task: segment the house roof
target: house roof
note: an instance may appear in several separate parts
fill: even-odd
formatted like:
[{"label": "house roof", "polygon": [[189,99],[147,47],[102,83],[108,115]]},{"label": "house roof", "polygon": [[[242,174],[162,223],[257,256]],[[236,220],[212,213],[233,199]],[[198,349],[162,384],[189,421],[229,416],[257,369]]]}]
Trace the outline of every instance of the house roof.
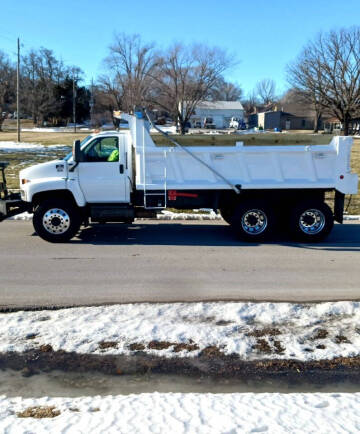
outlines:
[{"label": "house roof", "polygon": [[198,104],[197,104],[196,108],[206,109],[219,110],[243,110],[243,107],[240,101],[203,101]]}]

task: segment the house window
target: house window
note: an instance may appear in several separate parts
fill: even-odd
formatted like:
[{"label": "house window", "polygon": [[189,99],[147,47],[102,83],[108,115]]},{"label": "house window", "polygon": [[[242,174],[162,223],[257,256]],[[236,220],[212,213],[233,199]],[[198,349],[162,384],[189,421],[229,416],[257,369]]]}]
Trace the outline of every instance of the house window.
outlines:
[{"label": "house window", "polygon": [[305,128],[306,124],[306,120],[304,118],[302,121],[302,128]]}]

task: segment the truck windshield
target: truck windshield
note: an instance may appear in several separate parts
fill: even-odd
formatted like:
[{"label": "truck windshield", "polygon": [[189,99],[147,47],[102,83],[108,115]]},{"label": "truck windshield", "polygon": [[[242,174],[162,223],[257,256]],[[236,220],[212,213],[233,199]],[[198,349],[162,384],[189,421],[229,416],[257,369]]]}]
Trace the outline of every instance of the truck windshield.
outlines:
[{"label": "truck windshield", "polygon": [[[81,148],[94,136],[90,135],[83,139],[83,141],[81,143]],[[71,152],[67,154],[64,158],[65,161],[68,161],[72,156],[72,150]]]}]

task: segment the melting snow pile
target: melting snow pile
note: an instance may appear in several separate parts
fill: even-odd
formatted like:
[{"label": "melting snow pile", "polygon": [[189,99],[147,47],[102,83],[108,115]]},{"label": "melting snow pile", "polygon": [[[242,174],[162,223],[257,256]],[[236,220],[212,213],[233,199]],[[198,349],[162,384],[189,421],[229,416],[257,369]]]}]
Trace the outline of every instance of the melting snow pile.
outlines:
[{"label": "melting snow pile", "polygon": [[[14,351],[19,352],[38,348],[42,345],[50,345],[54,351],[58,350],[73,351],[80,353],[131,354],[135,351],[141,350],[153,355],[167,357],[191,357],[196,356],[207,347],[216,346],[226,355],[237,354],[244,360],[265,359],[296,359],[304,361],[356,356],[360,356],[360,302],[334,302],[311,304],[273,303],[239,303],[223,302],[216,303],[134,304],[64,309],[53,311],[19,312],[0,314],[0,352]],[[101,345],[105,342],[112,345]]]},{"label": "melting snow pile", "polygon": [[28,212],[25,212],[18,214],[9,218],[8,220],[15,220],[28,221],[32,221],[33,215],[33,214]]},{"label": "melting snow pile", "polygon": [[324,394],[320,393],[310,394],[301,393],[293,394],[255,394],[251,393],[241,394],[165,394],[154,393],[141,395],[71,398],[51,398],[29,399],[0,397],[0,430],[7,433],[32,432],[39,434],[53,432],[103,433],[154,433],[196,433],[203,434],[266,432],[281,434],[290,433],[312,433],[323,434],[345,432],[358,432],[360,425],[360,394]]},{"label": "melting snow pile", "polygon": [[[216,213],[212,210],[208,213],[196,212],[192,213],[172,212],[170,211],[164,210],[156,216],[157,220],[222,220],[221,215]],[[9,218],[9,220],[19,220],[28,221],[32,220],[33,215],[27,212],[25,212]]]},{"label": "melting snow pile", "polygon": [[206,213],[196,212],[192,213],[180,212],[174,212],[166,210],[163,210],[161,213],[157,214],[157,219],[160,220],[220,220],[222,219],[221,215],[216,213],[212,210],[209,211],[211,212]]}]

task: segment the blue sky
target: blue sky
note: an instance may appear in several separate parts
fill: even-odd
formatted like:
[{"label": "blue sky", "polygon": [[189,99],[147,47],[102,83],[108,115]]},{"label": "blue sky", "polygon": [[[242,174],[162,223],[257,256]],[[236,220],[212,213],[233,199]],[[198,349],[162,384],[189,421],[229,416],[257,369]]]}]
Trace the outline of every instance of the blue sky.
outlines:
[{"label": "blue sky", "polygon": [[123,1],[119,0],[63,0],[57,3],[46,0],[30,0],[7,1],[3,0],[0,11],[0,49],[14,56],[17,35],[21,38],[24,51],[42,46],[51,49],[68,64],[80,66],[84,70],[87,83],[102,72],[102,60],[107,54],[114,32],[139,33],[144,40],[156,42],[162,48],[176,40],[186,43],[203,42],[225,48],[237,57],[239,64],[227,73],[227,78],[241,84],[246,95],[255,86],[256,82],[264,78],[274,78],[279,93],[287,89],[285,70],[286,64],[298,54],[304,44],[320,31],[355,25],[359,20],[360,0],[354,0],[304,0],[257,0],[253,1],[231,0],[166,1],[150,0]]}]

